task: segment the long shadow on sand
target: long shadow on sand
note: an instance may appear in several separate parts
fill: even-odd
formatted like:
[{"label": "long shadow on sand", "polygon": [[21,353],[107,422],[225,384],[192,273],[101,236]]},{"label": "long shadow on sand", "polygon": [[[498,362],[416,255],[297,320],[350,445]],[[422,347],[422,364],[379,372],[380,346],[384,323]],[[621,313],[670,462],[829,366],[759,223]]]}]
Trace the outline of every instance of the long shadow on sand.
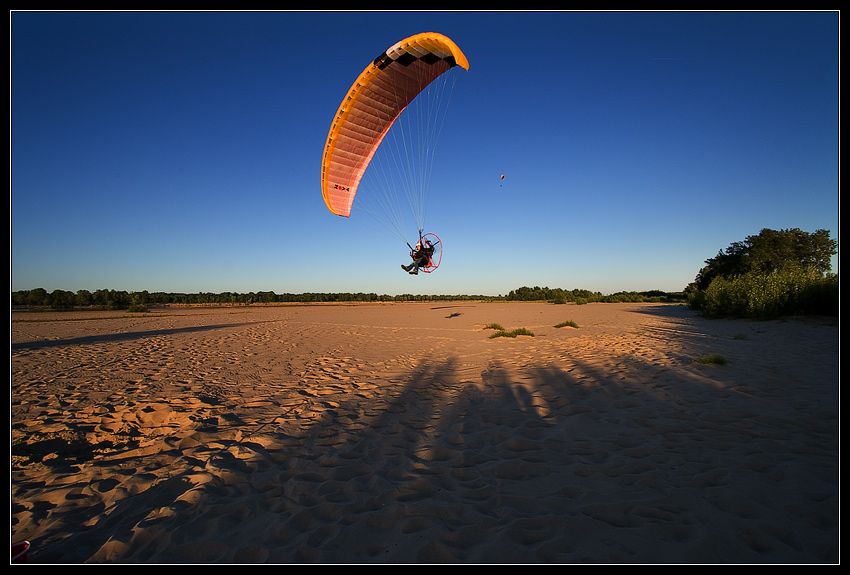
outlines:
[{"label": "long shadow on sand", "polygon": [[246,324],[228,324],[207,325],[190,327],[118,333],[112,333],[66,339],[23,342],[14,343],[10,346],[12,350],[30,349],[34,350],[47,348],[126,341],[150,337],[165,336],[183,333],[201,332],[233,327]]}]

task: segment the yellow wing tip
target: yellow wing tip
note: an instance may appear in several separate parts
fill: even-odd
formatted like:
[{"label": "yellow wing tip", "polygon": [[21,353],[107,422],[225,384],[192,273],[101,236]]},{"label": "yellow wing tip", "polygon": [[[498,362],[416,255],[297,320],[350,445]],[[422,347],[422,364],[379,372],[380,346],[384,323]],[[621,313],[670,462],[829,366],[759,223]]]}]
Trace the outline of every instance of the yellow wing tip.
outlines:
[{"label": "yellow wing tip", "polygon": [[429,40],[436,41],[444,46],[453,56],[456,64],[469,71],[469,64],[468,60],[463,52],[452,39],[443,34],[435,32],[426,32],[414,35],[398,43],[402,44],[410,42],[415,42],[419,40]]}]

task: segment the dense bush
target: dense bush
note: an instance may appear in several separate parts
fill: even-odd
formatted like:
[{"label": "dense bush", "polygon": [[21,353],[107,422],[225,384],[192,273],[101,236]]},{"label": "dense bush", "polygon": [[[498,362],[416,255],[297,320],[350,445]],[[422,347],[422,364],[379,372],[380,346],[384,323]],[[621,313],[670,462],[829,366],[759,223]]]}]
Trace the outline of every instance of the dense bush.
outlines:
[{"label": "dense bush", "polygon": [[838,315],[838,276],[833,274],[825,275],[815,270],[788,269],[770,273],[753,271],[733,278],[718,277],[714,279],[706,289],[691,293],[690,305],[709,317],[742,317],[754,319],[770,319],[790,315]]},{"label": "dense bush", "polygon": [[707,260],[695,279],[685,290],[690,306],[709,317],[742,317],[758,319],[769,319],[790,315],[838,315],[838,276],[831,273],[831,258],[837,251],[837,241],[830,239],[828,230],[818,230],[812,234],[794,228],[785,230],[764,229],[756,236],[748,236],[743,242],[736,242],[713,258]]}]

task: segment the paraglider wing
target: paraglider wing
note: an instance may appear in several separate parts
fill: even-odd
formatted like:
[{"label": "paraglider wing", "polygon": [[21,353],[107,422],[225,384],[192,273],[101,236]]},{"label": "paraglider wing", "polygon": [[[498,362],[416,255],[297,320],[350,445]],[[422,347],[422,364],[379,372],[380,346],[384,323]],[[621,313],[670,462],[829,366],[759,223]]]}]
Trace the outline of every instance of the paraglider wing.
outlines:
[{"label": "paraglider wing", "polygon": [[422,33],[410,37],[397,43],[379,56],[361,73],[348,92],[333,120],[326,143],[322,162],[321,179],[323,197],[328,208],[333,214],[348,217],[361,178],[379,145],[397,117],[418,94],[436,78],[454,66],[469,67],[466,57],[450,39],[438,33]]}]

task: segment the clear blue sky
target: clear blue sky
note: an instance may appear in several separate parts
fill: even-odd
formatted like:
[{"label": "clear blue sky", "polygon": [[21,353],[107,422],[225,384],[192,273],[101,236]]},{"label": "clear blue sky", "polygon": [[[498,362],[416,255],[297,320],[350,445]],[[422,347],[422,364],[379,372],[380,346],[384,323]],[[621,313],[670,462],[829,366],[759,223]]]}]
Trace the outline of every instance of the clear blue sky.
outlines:
[{"label": "clear blue sky", "polygon": [[[13,12],[11,16],[11,289],[105,289],[189,292],[352,292],[498,295],[524,285],[599,290],[681,290],[716,252],[765,228],[827,229],[838,239],[838,16],[837,12],[725,13],[443,12],[81,13]],[[428,30],[451,37],[467,55],[471,67],[455,90],[433,175],[426,227],[442,237],[446,255],[437,273],[413,277],[398,268],[409,259],[404,246],[360,220],[331,215],[321,198],[320,163],[330,122],[350,84],[370,61],[398,40]]]}]

